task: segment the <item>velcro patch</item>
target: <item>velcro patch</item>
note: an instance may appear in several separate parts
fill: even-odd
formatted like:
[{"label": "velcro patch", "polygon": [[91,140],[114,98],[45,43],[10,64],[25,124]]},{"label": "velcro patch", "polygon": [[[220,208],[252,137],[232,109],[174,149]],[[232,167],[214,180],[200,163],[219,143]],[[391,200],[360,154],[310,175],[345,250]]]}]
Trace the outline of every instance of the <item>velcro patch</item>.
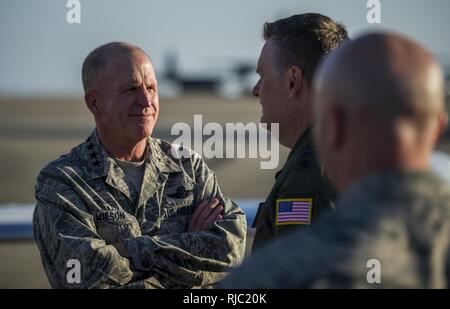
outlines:
[{"label": "velcro patch", "polygon": [[281,225],[302,224],[309,225],[311,222],[312,207],[313,203],[313,197],[309,198],[303,198],[281,199],[277,199],[276,204],[276,225]]}]

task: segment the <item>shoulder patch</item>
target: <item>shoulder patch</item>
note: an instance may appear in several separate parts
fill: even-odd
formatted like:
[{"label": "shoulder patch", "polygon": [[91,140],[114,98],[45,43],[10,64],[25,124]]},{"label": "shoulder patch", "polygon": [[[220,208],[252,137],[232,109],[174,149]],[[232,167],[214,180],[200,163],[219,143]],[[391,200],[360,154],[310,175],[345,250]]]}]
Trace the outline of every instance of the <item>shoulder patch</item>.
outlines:
[{"label": "shoulder patch", "polygon": [[313,198],[312,197],[308,198],[301,198],[279,199],[276,200],[276,225],[283,225],[300,224],[309,225],[311,222],[312,207],[313,203]]}]

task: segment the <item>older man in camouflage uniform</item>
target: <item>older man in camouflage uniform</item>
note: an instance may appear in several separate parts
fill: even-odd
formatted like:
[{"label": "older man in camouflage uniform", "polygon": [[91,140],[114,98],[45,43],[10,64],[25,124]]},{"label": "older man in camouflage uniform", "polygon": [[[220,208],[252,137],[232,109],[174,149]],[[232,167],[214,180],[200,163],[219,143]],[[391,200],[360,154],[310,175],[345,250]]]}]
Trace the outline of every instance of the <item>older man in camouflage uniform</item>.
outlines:
[{"label": "older man in camouflage uniform", "polygon": [[429,171],[429,158],[436,140],[443,131],[447,121],[443,101],[443,76],[438,64],[430,53],[413,41],[395,34],[371,34],[349,43],[329,57],[322,66],[314,83],[318,147],[319,153],[329,172],[332,181],[342,193],[337,203],[337,212],[323,216],[311,229],[300,231],[262,250],[222,283],[224,287],[269,288],[273,287],[296,288],[444,288],[450,285],[450,186]]},{"label": "older man in camouflage uniform", "polygon": [[[86,141],[46,166],[39,175],[36,190],[37,203],[33,219],[34,233],[51,286],[58,288],[105,288],[112,287],[175,288],[208,287],[220,280],[232,266],[238,265],[243,257],[246,232],[245,215],[232,201],[222,195],[215,176],[198,155],[188,149],[177,153],[178,146],[150,137],[158,117],[159,107],[156,77],[149,57],[138,47],[124,43],[111,43],[95,49],[85,60],[82,73],[86,104],[95,117],[96,129]],[[79,261],[79,276],[71,279],[69,260]]]}]

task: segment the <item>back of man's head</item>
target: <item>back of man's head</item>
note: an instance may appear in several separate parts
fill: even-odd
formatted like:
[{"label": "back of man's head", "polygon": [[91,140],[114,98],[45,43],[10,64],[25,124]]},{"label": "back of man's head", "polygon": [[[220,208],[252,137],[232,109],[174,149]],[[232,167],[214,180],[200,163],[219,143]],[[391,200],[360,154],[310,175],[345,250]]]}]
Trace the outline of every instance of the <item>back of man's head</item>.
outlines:
[{"label": "back of man's head", "polygon": [[[444,108],[444,92],[442,71],[431,53],[415,42],[402,36],[394,34],[369,34],[348,43],[327,58],[320,68],[314,83],[319,145],[321,155],[337,178],[347,179],[344,183],[353,178],[372,172],[390,169],[419,169],[427,167],[429,156],[439,135],[445,127],[446,119]],[[333,155],[326,155],[331,151]]]},{"label": "back of man's head", "polygon": [[307,82],[311,83],[316,68],[321,59],[348,39],[348,35],[344,26],[323,15],[315,13],[307,13],[292,16],[269,23],[264,23],[264,39],[273,43],[276,48],[276,52],[274,56],[274,61],[277,68],[280,72],[295,64],[301,68]]}]

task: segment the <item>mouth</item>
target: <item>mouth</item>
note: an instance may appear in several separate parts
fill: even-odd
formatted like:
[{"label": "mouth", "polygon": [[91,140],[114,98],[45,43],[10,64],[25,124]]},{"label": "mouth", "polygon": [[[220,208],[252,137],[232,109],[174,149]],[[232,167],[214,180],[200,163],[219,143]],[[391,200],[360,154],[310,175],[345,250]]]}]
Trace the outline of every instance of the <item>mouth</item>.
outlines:
[{"label": "mouth", "polygon": [[130,117],[139,118],[148,118],[153,117],[156,115],[154,114],[131,114]]}]

